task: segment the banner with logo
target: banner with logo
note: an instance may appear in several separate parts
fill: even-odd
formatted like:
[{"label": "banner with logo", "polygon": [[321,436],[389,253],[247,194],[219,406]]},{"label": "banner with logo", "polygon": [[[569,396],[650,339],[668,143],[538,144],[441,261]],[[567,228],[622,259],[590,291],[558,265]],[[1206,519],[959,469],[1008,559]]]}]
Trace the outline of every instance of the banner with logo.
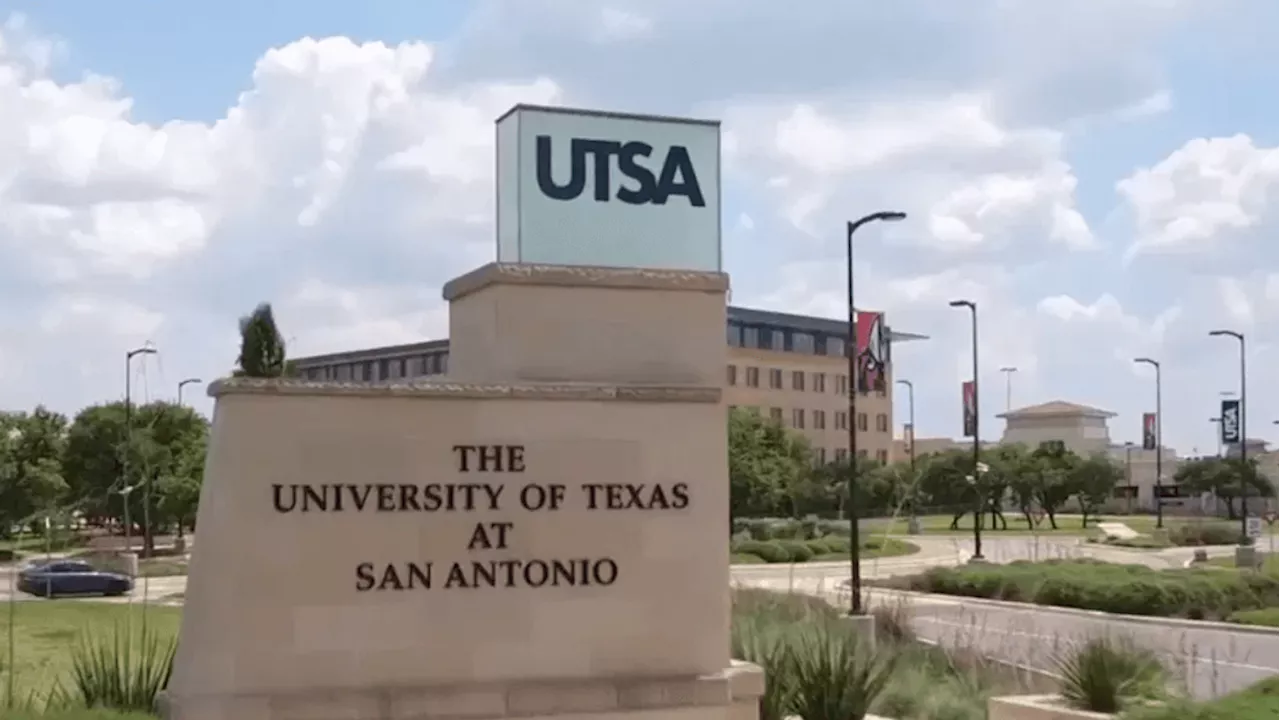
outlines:
[{"label": "banner with logo", "polygon": [[912,424],[907,423],[903,425],[904,448],[905,452],[910,456],[914,456],[914,429]]},{"label": "banner with logo", "polygon": [[1144,413],[1142,419],[1142,446],[1144,450],[1155,450],[1157,446],[1156,413]]},{"label": "banner with logo", "polygon": [[1240,442],[1240,405],[1238,399],[1224,399],[1221,403],[1220,426],[1222,443],[1227,444],[1234,444]]},{"label": "banner with logo", "polygon": [[889,332],[885,326],[883,313],[858,311],[855,316],[857,341],[856,345],[857,389],[860,393],[885,392],[887,388],[886,382],[890,351]]},{"label": "banner with logo", "polygon": [[963,423],[963,437],[975,437],[977,433],[977,408],[976,387],[974,381],[964,381],[962,385]]}]

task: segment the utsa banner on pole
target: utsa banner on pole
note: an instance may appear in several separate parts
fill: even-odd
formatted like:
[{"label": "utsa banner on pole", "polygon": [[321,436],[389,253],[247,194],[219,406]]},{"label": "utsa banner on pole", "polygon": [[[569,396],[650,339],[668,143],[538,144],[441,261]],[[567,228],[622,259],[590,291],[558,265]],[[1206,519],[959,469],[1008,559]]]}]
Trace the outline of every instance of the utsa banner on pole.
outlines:
[{"label": "utsa banner on pole", "polygon": [[962,385],[963,421],[963,437],[972,437],[976,436],[977,421],[975,383],[972,381],[964,381]]},{"label": "utsa banner on pole", "polygon": [[1142,435],[1143,439],[1142,446],[1144,450],[1155,450],[1157,444],[1156,417],[1156,413],[1144,413],[1142,419]]},{"label": "utsa banner on pole", "polygon": [[914,429],[912,424],[907,423],[903,425],[904,449],[909,455],[914,455]]},{"label": "utsa banner on pole", "polygon": [[1232,444],[1240,442],[1240,408],[1238,399],[1224,399],[1221,403],[1220,425],[1221,429],[1221,439],[1224,444]]}]

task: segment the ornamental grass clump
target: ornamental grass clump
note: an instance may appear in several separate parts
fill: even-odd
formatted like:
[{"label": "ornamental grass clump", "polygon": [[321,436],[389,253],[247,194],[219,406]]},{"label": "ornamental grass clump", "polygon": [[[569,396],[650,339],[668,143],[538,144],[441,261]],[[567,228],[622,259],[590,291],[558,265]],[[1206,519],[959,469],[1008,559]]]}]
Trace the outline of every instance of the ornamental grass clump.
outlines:
[{"label": "ornamental grass clump", "polygon": [[1117,713],[1136,702],[1163,697],[1166,693],[1168,674],[1155,653],[1112,638],[1103,637],[1090,640],[1082,646],[1072,649],[1057,660],[1058,672],[1061,677],[1060,694],[1069,705],[1078,709],[1102,713]]}]

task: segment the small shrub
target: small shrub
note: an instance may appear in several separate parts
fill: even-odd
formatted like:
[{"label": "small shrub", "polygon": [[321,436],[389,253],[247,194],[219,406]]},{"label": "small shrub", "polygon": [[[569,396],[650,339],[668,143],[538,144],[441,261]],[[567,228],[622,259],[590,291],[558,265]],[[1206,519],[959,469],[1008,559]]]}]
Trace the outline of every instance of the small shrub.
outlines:
[{"label": "small shrub", "polygon": [[731,553],[757,556],[767,563],[784,563],[790,560],[791,554],[776,541],[761,541],[753,540],[740,543],[731,547]]},{"label": "small shrub", "polygon": [[1107,638],[1096,638],[1058,659],[1058,671],[1062,678],[1060,691],[1062,696],[1072,707],[1093,712],[1116,713],[1137,699],[1148,699],[1163,696],[1167,674],[1154,653]]},{"label": "small shrub", "polygon": [[1175,526],[1168,533],[1169,541],[1175,546],[1235,545],[1240,539],[1240,531],[1237,525],[1230,523],[1193,522]]},{"label": "small shrub", "polygon": [[811,552],[813,556],[819,556],[831,553],[830,545],[826,538],[819,538],[806,541],[805,544]]},{"label": "small shrub", "polygon": [[805,562],[811,559],[814,555],[813,551],[809,548],[805,542],[798,540],[779,540],[774,542],[787,553],[789,557],[788,562]]},{"label": "small shrub", "polygon": [[896,668],[896,653],[872,651],[854,634],[839,626],[807,623],[794,629],[791,662],[794,686],[794,713],[807,720],[846,720],[863,717],[886,688]]},{"label": "small shrub", "polygon": [[822,533],[820,529],[819,521],[816,516],[808,516],[799,522],[797,539],[806,540],[812,540],[820,537]]},{"label": "small shrub", "polygon": [[823,542],[826,544],[829,554],[839,554],[846,555],[850,553],[851,549],[851,544],[847,537],[843,537],[834,535],[831,535],[823,538]]},{"label": "small shrub", "polygon": [[154,706],[157,693],[167,686],[171,674],[176,645],[176,637],[164,637],[145,626],[139,634],[132,633],[128,624],[116,624],[110,634],[99,636],[88,636],[72,649],[71,685],[67,690],[66,701],[85,706],[134,711],[150,711]]},{"label": "small shrub", "polygon": [[787,519],[770,521],[768,533],[770,539],[777,540],[791,540],[800,539],[801,527],[801,523],[796,520]]},{"label": "small shrub", "polygon": [[791,650],[785,624],[776,623],[766,614],[735,615],[731,629],[731,643],[732,657],[756,664],[764,671],[765,688],[759,704],[759,720],[785,720],[793,703],[794,688],[790,671]]}]

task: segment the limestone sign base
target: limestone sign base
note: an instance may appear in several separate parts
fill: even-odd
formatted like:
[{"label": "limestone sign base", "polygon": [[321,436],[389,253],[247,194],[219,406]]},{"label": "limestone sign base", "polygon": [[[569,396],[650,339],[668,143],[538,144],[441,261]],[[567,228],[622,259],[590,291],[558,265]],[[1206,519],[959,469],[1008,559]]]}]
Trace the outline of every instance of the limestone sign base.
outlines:
[{"label": "limestone sign base", "polygon": [[451,374],[439,380],[374,384],[235,378],[210,384],[215,406],[178,649],[162,711],[171,720],[397,720],[512,718],[754,720],[764,681],[758,668],[729,660],[728,506],[726,412],[722,397],[726,277],[719,273],[491,265],[464,276],[444,289],[451,306]]}]

